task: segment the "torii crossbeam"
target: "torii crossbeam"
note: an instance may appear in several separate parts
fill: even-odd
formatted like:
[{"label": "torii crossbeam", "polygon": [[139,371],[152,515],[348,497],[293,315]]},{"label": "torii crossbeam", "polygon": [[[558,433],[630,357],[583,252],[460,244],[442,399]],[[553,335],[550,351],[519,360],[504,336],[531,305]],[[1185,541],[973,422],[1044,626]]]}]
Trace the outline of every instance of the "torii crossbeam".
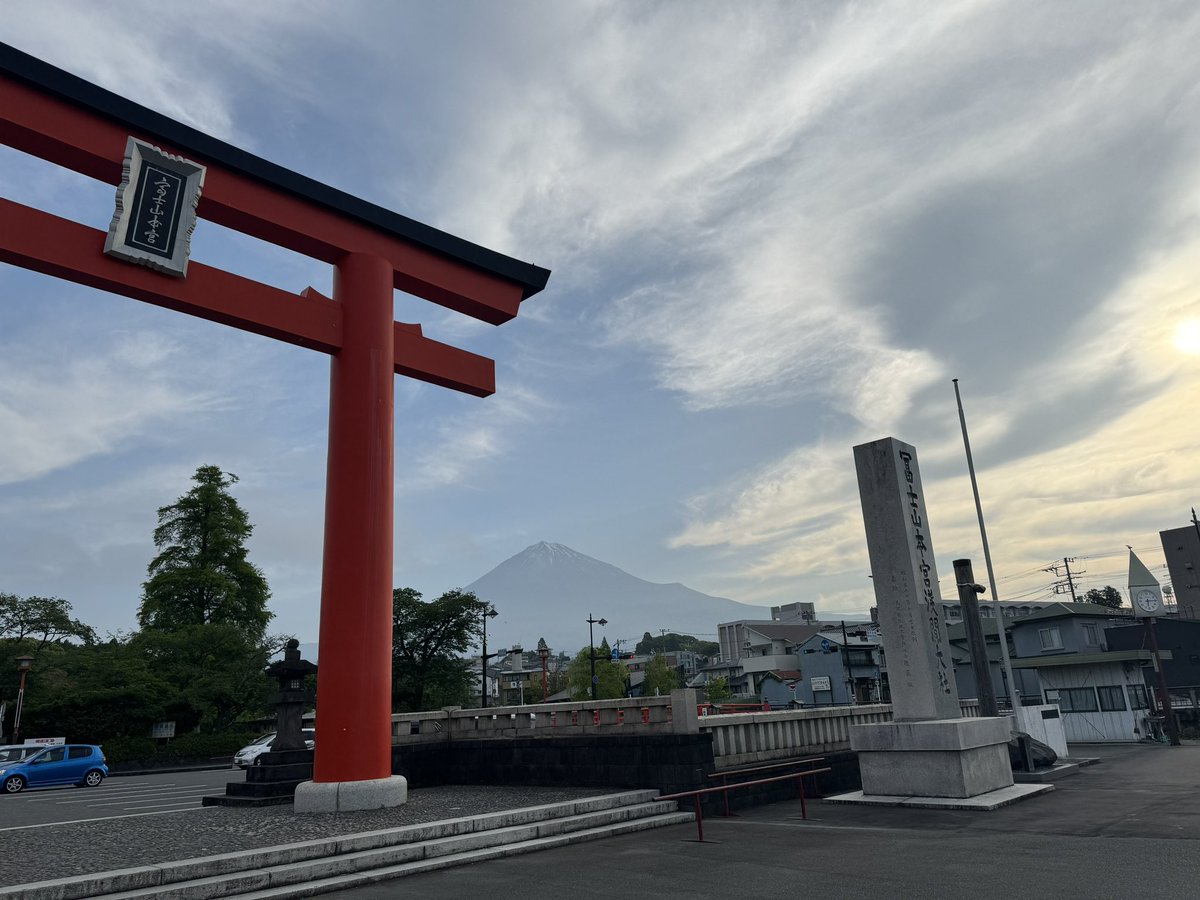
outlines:
[{"label": "torii crossbeam", "polygon": [[333,299],[308,288],[297,295],[194,262],[181,279],[104,255],[106,233],[0,197],[0,261],[183,312],[331,355],[330,413],[319,647],[318,699],[320,735],[315,757],[313,808],[350,809],[404,801],[391,789],[391,612],[393,545],[394,373],[483,397],[494,392],[494,361],[423,337],[420,326],[393,322],[393,293],[396,288],[495,325],[515,317],[522,301],[545,287],[550,271],[490,251],[267,162],[0,43],[0,142],[114,185],[121,182],[127,140],[132,137],[202,164],[207,170],[197,216],[334,265]]}]

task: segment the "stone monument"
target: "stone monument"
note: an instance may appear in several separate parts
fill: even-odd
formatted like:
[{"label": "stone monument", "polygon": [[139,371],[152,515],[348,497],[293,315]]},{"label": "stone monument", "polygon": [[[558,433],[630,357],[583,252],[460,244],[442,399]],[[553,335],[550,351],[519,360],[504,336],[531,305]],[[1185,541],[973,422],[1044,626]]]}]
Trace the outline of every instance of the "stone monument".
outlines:
[{"label": "stone monument", "polygon": [[851,726],[851,746],[858,754],[863,788],[860,800],[918,798],[972,798],[1014,785],[1008,754],[1010,723],[1007,717],[963,718],[944,623],[926,505],[915,448],[892,437],[853,447],[893,709],[893,722]]}]

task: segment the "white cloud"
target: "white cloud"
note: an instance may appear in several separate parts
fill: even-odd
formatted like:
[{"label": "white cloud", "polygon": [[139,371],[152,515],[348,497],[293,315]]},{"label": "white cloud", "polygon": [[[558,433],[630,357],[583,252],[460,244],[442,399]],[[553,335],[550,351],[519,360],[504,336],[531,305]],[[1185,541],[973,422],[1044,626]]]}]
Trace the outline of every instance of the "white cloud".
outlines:
[{"label": "white cloud", "polygon": [[155,332],[125,334],[85,355],[58,361],[28,346],[13,344],[0,348],[0,431],[6,438],[0,445],[0,484],[30,480],[141,440],[148,432],[181,415],[182,410],[194,412],[213,408],[219,403],[213,392],[182,385],[164,374],[163,363],[180,349],[173,341]]},{"label": "white cloud", "polygon": [[514,432],[543,416],[553,406],[532,390],[518,385],[508,385],[504,392],[488,398],[470,412],[450,416],[437,427],[435,439],[429,442],[411,463],[397,469],[396,488],[398,494],[432,490],[451,485],[461,488],[471,484],[484,464],[507,451],[514,439]]}]

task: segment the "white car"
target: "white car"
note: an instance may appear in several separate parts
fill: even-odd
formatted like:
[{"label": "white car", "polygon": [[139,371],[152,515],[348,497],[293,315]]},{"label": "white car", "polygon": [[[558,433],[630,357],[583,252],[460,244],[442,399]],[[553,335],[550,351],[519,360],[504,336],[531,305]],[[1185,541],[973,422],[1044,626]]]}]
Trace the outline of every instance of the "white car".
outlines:
[{"label": "white car", "polygon": [[[271,732],[260,737],[237,752],[234,758],[234,767],[245,769],[251,766],[260,764],[260,755],[270,750],[277,732]],[[307,749],[313,749],[315,745],[315,732],[311,729],[304,729],[302,733],[305,739]]]},{"label": "white car", "polygon": [[0,764],[20,762],[45,748],[45,745],[37,744],[28,744],[24,745],[8,745],[0,746]]}]

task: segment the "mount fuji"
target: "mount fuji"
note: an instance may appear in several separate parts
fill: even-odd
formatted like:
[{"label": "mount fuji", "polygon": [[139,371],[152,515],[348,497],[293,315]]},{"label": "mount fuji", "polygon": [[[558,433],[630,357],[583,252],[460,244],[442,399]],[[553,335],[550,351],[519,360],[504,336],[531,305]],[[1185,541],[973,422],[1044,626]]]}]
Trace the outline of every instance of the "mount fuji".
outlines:
[{"label": "mount fuji", "polygon": [[679,583],[657,584],[639,578],[609,564],[585,555],[561,544],[540,542],[503,562],[464,588],[494,605],[499,616],[488,621],[488,646],[500,648],[520,642],[527,651],[535,648],[539,638],[544,638],[553,650],[572,653],[588,644],[588,616],[608,619],[607,627],[595,626],[595,640],[598,645],[605,636],[612,645],[618,639],[629,641],[629,650],[647,631],[656,634],[661,630],[695,635],[715,641],[718,623],[742,619],[770,619],[770,610],[700,593]]}]

